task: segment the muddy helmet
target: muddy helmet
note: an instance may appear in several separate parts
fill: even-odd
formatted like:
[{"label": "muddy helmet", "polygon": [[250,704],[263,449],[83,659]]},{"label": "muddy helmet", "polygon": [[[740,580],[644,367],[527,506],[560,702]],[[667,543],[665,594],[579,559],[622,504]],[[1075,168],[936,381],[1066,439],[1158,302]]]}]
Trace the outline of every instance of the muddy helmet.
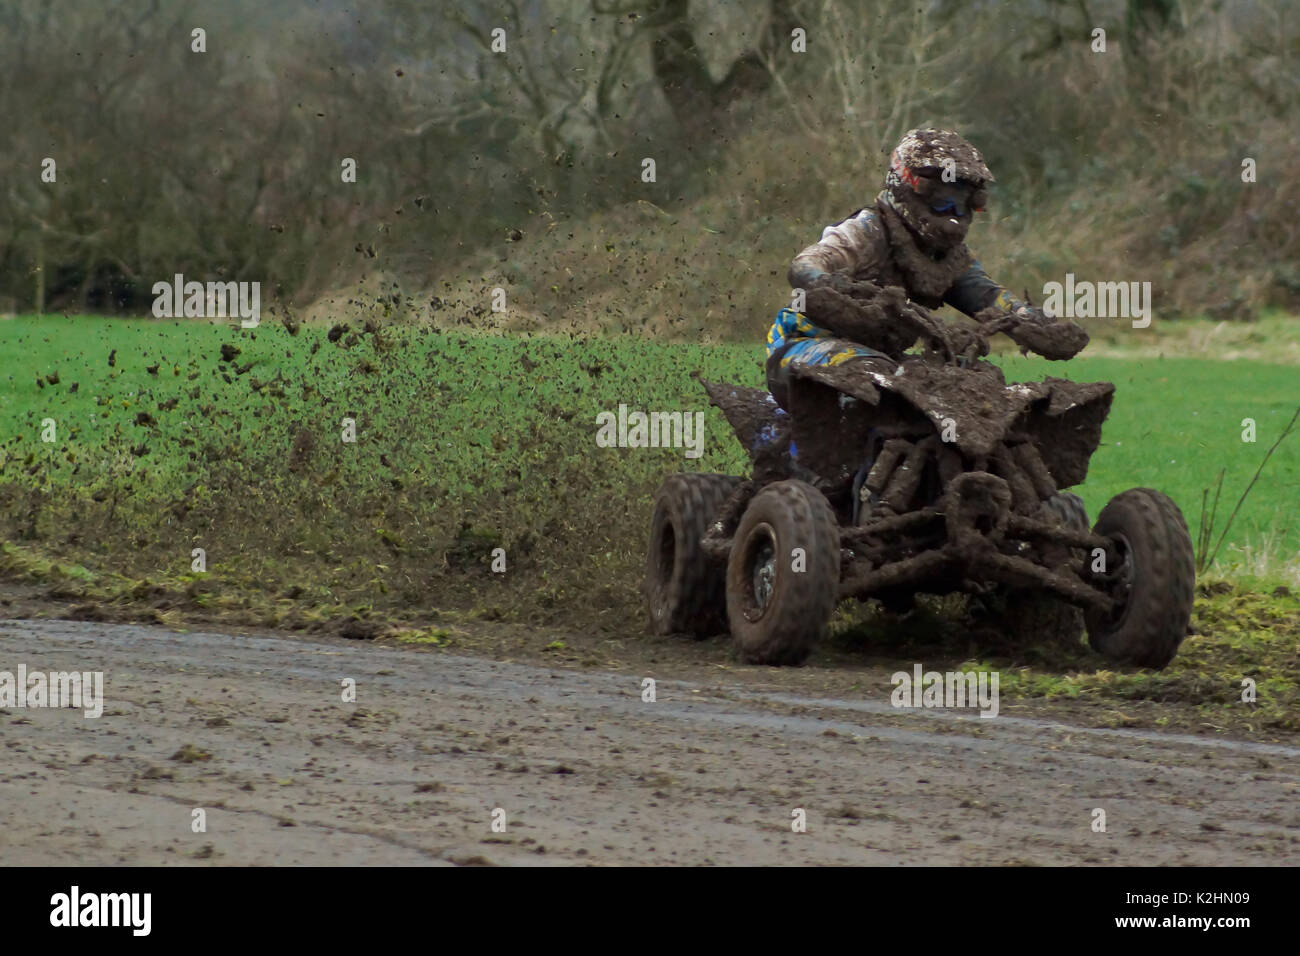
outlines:
[{"label": "muddy helmet", "polygon": [[995,180],[978,150],[956,132],[925,127],[909,131],[893,151],[885,180],[885,193],[888,202],[926,245],[939,248],[958,244],[963,240],[971,220],[970,213],[983,209],[987,200],[987,185]]},{"label": "muddy helmet", "polygon": [[[889,180],[892,176],[910,185],[919,177],[966,181],[978,187],[995,181],[979,151],[961,136],[953,131],[930,128],[910,130],[893,150],[886,186],[890,185]],[[950,171],[948,177],[943,177],[944,171]]]}]

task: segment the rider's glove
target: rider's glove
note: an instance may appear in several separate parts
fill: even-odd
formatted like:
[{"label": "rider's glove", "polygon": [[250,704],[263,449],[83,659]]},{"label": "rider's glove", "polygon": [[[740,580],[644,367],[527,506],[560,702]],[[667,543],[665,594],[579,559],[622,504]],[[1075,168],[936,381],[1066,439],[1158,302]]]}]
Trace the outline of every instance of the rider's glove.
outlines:
[{"label": "rider's glove", "polygon": [[1021,305],[1014,310],[1013,315],[1018,319],[1022,321],[1042,325],[1047,325],[1052,323],[1056,320],[1040,308],[1025,305]]}]

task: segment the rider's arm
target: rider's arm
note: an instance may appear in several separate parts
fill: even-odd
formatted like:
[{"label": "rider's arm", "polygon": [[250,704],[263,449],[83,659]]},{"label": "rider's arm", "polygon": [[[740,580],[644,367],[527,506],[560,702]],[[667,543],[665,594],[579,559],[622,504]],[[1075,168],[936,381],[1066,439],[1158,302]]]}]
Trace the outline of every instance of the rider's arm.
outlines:
[{"label": "rider's arm", "polygon": [[840,222],[825,228],[819,241],[807,247],[794,258],[788,272],[788,280],[792,288],[809,288],[819,276],[832,273],[858,274],[877,246],[879,227],[868,210],[864,209]]},{"label": "rider's arm", "polygon": [[990,278],[977,260],[970,268],[957,279],[944,295],[944,302],[969,316],[973,316],[983,309],[993,306],[1005,312],[1016,313],[1029,309],[1028,305],[1012,295],[1009,291]]}]

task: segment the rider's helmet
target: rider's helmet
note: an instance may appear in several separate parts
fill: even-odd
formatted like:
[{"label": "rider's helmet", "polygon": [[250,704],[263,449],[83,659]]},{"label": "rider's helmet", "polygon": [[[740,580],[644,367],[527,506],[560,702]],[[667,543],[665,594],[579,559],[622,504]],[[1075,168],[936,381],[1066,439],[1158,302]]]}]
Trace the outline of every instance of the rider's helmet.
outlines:
[{"label": "rider's helmet", "polygon": [[964,240],[975,212],[983,209],[987,200],[987,185],[995,180],[976,148],[955,132],[931,128],[909,130],[893,152],[885,180],[885,198],[924,246],[938,251],[956,246]]}]

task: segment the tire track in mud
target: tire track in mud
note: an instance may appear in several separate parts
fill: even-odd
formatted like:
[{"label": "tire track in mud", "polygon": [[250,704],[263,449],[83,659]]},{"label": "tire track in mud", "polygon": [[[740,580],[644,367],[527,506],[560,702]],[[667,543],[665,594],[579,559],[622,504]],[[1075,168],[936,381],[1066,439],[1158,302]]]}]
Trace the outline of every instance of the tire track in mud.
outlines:
[{"label": "tire track in mud", "polygon": [[[72,710],[10,708],[0,713],[0,827],[10,863],[382,864],[495,863],[1167,864],[1294,863],[1300,859],[1300,748],[1122,730],[1096,730],[1007,715],[989,720],[948,712],[895,710],[882,701],[815,698],[742,686],[657,679],[657,703],[641,702],[641,675],[569,670],[334,640],[173,632],[160,628],[67,621],[0,621],[0,671],[103,671],[105,715],[93,721]],[[207,833],[191,832],[191,810],[207,810]],[[1108,833],[1090,830],[1095,806],[1107,813]],[[807,811],[807,833],[791,832],[793,809]],[[356,704],[341,701],[342,679],[356,680]],[[493,834],[490,813],[505,809],[508,829]]]}]

